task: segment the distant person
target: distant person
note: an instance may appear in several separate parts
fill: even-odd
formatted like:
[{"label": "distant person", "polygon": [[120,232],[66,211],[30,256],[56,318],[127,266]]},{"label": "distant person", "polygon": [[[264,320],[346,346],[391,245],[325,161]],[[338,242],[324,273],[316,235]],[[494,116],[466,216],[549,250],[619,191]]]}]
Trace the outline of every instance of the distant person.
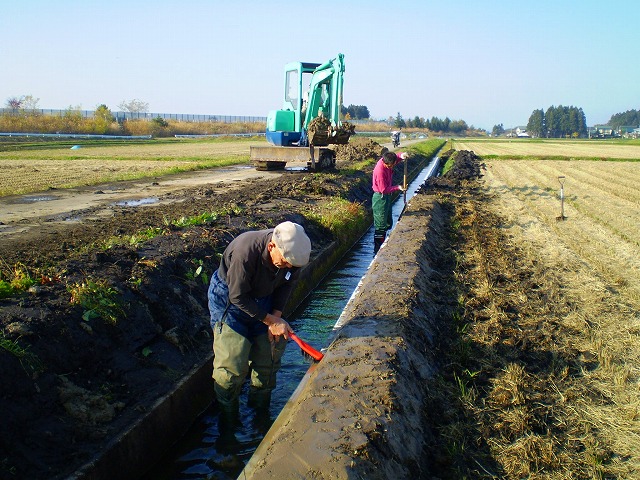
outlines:
[{"label": "distant person", "polygon": [[397,191],[405,191],[402,185],[393,185],[392,180],[394,167],[409,156],[406,152],[401,153],[385,152],[379,160],[374,168],[372,182],[373,193],[372,200],[372,206],[374,222],[374,256],[377,252],[385,239],[387,231],[391,228],[393,223],[392,216],[392,194]]},{"label": "distant person", "polygon": [[276,377],[289,335],[293,331],[287,321],[282,318],[282,313],[299,276],[300,268],[308,263],[311,250],[311,243],[303,227],[287,220],[272,229],[245,232],[236,237],[224,251],[219,267],[213,274],[208,291],[208,301],[214,338],[213,347],[214,357],[213,368],[214,390],[220,410],[219,428],[222,435],[232,433],[238,419],[240,390],[251,369],[248,404],[260,414],[268,418],[272,391],[276,385]]},{"label": "distant person", "polygon": [[400,144],[400,137],[401,131],[393,131],[391,137],[392,135],[392,143],[394,148],[398,147]]}]

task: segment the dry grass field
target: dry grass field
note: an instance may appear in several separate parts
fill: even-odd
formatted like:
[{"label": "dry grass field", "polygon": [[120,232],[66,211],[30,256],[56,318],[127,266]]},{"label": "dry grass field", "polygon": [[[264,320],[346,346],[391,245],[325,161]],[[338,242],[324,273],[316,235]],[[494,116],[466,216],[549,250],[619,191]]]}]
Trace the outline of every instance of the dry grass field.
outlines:
[{"label": "dry grass field", "polygon": [[456,139],[453,146],[458,150],[470,150],[482,157],[489,155],[494,156],[517,158],[525,157],[534,158],[556,158],[561,157],[567,159],[617,159],[640,160],[640,142],[636,140],[628,141],[602,140],[571,140],[551,139],[547,140],[515,139]]},{"label": "dry grass field", "polygon": [[261,144],[264,140],[254,139],[225,139],[181,140],[104,145],[82,145],[82,140],[77,140],[82,148],[72,149],[68,146],[55,148],[44,145],[37,148],[14,147],[0,149],[0,196],[37,192],[53,188],[66,188],[139,178],[199,169],[214,166],[220,166],[248,161],[250,145]]},{"label": "dry grass field", "polygon": [[[495,257],[478,263],[473,257],[482,257],[488,241],[479,240],[476,250],[465,257],[474,265],[475,286],[466,305],[483,305],[482,320],[469,330],[468,339],[496,355],[496,341],[517,344],[524,354],[491,380],[493,388],[488,397],[474,406],[475,418],[488,418],[485,440],[504,471],[512,478],[640,478],[640,163],[636,161],[569,160],[569,158],[640,159],[640,146],[579,142],[476,141],[454,140],[456,150],[469,149],[485,157],[484,190],[500,220],[499,227],[505,248],[518,254],[499,266]],[[514,278],[515,265],[525,266],[528,291],[510,291],[495,282],[494,278]],[[527,351],[544,352],[549,359],[547,365],[525,359]],[[530,304],[521,310],[514,328],[508,304]],[[560,177],[564,175],[564,221],[561,217]],[[496,359],[477,359],[485,370]],[[545,155],[552,158],[567,157],[567,160],[544,160]],[[493,275],[479,275],[485,267]],[[536,160],[511,159],[512,155]]]}]

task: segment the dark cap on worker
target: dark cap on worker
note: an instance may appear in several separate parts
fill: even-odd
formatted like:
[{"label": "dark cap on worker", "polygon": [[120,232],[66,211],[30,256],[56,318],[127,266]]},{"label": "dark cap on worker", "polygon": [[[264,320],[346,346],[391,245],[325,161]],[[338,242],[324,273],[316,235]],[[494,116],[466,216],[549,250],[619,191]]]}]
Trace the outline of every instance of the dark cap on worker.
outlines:
[{"label": "dark cap on worker", "polygon": [[276,246],[280,251],[287,262],[296,267],[301,267],[307,264],[309,261],[311,250],[311,242],[302,226],[296,223],[289,221],[285,221],[276,226],[272,235],[272,239]]}]

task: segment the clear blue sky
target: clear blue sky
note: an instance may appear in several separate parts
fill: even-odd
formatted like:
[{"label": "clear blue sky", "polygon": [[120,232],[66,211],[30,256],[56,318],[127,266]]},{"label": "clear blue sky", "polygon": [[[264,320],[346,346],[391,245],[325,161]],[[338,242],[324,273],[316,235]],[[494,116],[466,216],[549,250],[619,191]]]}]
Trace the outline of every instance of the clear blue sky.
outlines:
[{"label": "clear blue sky", "polygon": [[280,108],[284,65],[291,61],[325,62],[339,53],[345,54],[344,104],[366,105],[374,118],[386,118],[400,113],[406,119],[440,117],[466,121],[469,125],[489,129],[501,122],[505,128],[526,124],[533,110],[562,105],[583,108],[589,125],[607,122],[612,114],[640,108],[640,27],[640,1],[606,2],[599,0],[543,0],[518,2],[497,0],[375,0],[325,1],[113,0],[109,2],[89,0],[5,0],[0,11],[0,48],[2,64],[0,79],[0,102],[4,107],[8,97],[30,95],[40,99],[38,107],[66,109],[70,106],[91,110],[103,103],[116,112],[120,103],[137,98],[148,103],[150,112],[266,116],[268,110]]}]

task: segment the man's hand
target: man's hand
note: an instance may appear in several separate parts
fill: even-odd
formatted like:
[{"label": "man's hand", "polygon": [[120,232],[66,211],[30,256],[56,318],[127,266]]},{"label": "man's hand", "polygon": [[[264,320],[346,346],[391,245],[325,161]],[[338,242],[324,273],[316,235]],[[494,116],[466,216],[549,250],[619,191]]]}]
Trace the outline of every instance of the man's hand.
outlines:
[{"label": "man's hand", "polygon": [[290,326],[285,320],[272,314],[268,314],[262,322],[268,325],[269,338],[273,337],[282,336],[288,340],[289,336],[289,333],[294,333]]},{"label": "man's hand", "polygon": [[404,160],[408,158],[409,156],[407,152],[404,152],[400,154],[400,158]]}]

